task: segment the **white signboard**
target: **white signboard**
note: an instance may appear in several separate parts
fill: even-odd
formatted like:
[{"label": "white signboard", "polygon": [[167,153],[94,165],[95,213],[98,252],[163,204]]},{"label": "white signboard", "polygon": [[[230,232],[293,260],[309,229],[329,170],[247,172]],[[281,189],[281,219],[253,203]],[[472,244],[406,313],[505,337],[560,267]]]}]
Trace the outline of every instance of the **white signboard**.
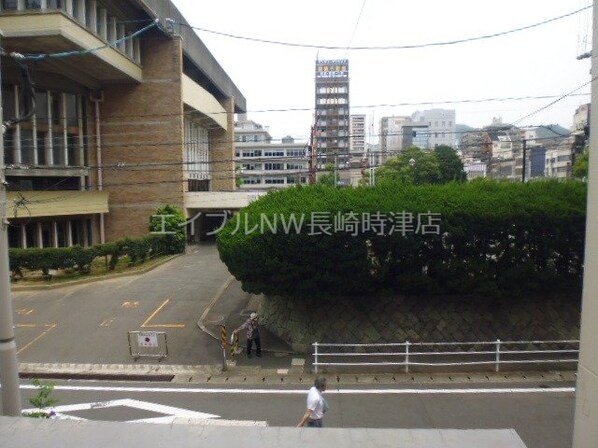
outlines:
[{"label": "white signboard", "polygon": [[137,335],[138,339],[138,346],[148,348],[158,348],[158,336],[157,332],[141,332]]}]

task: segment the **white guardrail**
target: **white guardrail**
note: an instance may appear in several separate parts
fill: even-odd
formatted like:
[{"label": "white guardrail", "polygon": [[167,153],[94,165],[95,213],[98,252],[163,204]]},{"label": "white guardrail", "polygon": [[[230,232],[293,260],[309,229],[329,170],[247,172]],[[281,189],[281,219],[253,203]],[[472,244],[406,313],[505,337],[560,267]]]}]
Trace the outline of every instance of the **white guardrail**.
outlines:
[{"label": "white guardrail", "polygon": [[[367,344],[313,343],[314,351],[314,372],[318,373],[319,367],[336,367],[393,366],[404,367],[404,372],[409,373],[410,366],[429,367],[482,366],[493,366],[497,373],[500,369],[501,364],[544,364],[577,363],[579,351],[579,340],[505,341],[499,339],[495,341],[477,342],[438,342],[434,343],[414,342]],[[347,362],[333,362],[345,358]],[[337,352],[327,351],[336,347]],[[456,358],[463,358],[463,360],[452,361]],[[358,361],[361,357],[365,361]]]}]

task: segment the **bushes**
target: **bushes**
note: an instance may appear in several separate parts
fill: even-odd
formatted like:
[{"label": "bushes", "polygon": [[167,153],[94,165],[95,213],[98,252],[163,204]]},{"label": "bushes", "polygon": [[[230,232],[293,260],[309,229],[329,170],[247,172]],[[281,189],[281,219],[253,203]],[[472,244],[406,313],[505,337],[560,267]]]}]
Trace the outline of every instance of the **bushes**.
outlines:
[{"label": "bushes", "polygon": [[[534,182],[523,184],[487,182],[474,182],[466,184],[429,185],[387,185],[370,188],[341,189],[318,186],[297,188],[271,193],[250,205],[229,222],[218,235],[218,248],[223,261],[248,292],[301,297],[321,297],[327,295],[360,296],[385,292],[404,294],[479,294],[499,296],[519,296],[532,292],[577,290],[581,285],[585,228],[586,185],[579,182]],[[293,217],[297,226],[288,226]]]},{"label": "bushes", "polygon": [[150,235],[145,237],[136,239],[127,238],[113,242],[85,248],[80,246],[52,248],[9,249],[9,256],[10,268],[14,275],[22,276],[23,269],[31,271],[42,271],[43,275],[48,275],[50,269],[64,270],[69,269],[76,269],[82,274],[90,272],[91,264],[96,257],[106,257],[109,271],[115,269],[121,256],[129,256],[129,264],[133,265],[142,262],[151,257],[182,252],[179,245],[173,244],[172,237],[177,235]]}]

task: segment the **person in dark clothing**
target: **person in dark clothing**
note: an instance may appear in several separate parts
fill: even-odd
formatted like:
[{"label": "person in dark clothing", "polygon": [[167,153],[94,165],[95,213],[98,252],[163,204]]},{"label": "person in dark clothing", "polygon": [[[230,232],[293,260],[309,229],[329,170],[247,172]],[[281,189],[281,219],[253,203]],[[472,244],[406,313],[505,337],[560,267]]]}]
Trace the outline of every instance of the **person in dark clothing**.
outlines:
[{"label": "person in dark clothing", "polygon": [[255,343],[256,349],[256,356],[261,358],[261,345],[260,336],[257,313],[254,312],[250,314],[250,318],[245,321],[245,323],[235,330],[233,332],[231,336],[231,340],[233,340],[236,333],[244,329],[246,330],[247,342],[246,349],[247,357],[251,358],[253,343]]}]

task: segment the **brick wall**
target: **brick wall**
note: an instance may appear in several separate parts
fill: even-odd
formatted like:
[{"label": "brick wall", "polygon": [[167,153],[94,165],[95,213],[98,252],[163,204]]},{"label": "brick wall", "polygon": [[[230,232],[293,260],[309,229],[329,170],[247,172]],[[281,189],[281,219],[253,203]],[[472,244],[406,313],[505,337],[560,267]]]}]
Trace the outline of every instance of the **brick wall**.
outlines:
[{"label": "brick wall", "polygon": [[106,216],[106,239],[109,241],[127,236],[135,237],[147,234],[149,217],[157,207],[167,204],[174,204],[183,208],[183,109],[181,83],[182,65],[181,39],[159,38],[147,38],[142,41],[142,61],[144,81],[140,84],[125,84],[109,86],[104,89],[104,100],[101,104],[102,161],[104,166],[121,164],[146,165],[135,169],[107,168],[103,170],[104,190],[109,191],[109,212]]}]

